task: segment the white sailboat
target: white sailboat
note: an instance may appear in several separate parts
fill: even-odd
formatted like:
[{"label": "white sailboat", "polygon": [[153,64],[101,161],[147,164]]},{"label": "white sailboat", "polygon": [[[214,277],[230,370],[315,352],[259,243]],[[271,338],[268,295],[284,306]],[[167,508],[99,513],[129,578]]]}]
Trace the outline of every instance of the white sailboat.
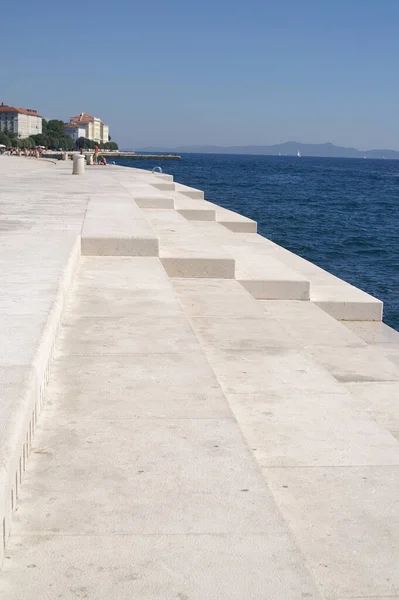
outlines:
[{"label": "white sailboat", "polygon": [[298,149],[297,156],[300,157],[301,157],[301,153]]}]

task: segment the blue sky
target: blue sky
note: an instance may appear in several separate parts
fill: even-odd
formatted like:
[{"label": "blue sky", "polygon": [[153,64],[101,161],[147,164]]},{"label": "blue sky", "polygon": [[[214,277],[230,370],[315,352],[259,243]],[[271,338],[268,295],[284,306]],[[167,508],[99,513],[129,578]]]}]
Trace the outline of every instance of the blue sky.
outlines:
[{"label": "blue sky", "polygon": [[326,141],[365,149],[378,148],[399,149],[399,85],[398,68],[399,46],[399,0],[251,0],[151,1],[124,0],[85,2],[79,1],[19,0],[2,8],[1,46],[7,60],[1,59],[0,102],[38,109],[45,117],[64,119],[83,111],[99,116],[110,125],[112,138],[125,148],[153,145],[214,144],[220,145],[269,144],[292,140],[317,143]]}]

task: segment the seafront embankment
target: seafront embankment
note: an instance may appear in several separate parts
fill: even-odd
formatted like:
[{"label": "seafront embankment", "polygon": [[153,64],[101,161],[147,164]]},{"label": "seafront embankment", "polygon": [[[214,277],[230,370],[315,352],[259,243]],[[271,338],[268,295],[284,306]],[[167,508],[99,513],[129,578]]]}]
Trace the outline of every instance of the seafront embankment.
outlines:
[{"label": "seafront embankment", "polygon": [[0,426],[0,517],[2,525],[0,597],[15,600],[82,596],[93,600],[175,598],[225,600],[382,598],[399,596],[399,493],[397,484],[399,473],[399,334],[382,323],[382,302],[257,234],[257,222],[207,201],[202,191],[175,182],[172,176],[116,166],[87,167],[83,176],[72,176],[72,163],[3,156],[0,160],[1,253]]},{"label": "seafront embankment", "polygon": [[[99,153],[107,158],[115,158],[122,159],[124,158],[141,160],[145,159],[152,160],[181,160],[181,156],[176,154],[145,154],[133,152],[114,151],[106,150],[100,150]],[[70,160],[76,152],[72,151],[65,152],[63,151],[43,151],[43,158],[53,158],[60,159],[64,156],[68,156]],[[85,150],[84,154],[94,154],[94,151]]]}]

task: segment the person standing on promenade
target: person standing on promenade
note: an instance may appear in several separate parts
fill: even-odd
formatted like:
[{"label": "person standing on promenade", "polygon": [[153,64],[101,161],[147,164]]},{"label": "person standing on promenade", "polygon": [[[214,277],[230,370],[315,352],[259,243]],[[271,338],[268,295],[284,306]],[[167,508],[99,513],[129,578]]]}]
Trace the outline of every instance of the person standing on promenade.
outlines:
[{"label": "person standing on promenade", "polygon": [[98,163],[99,149],[97,144],[95,145],[94,154],[94,163],[96,164]]}]

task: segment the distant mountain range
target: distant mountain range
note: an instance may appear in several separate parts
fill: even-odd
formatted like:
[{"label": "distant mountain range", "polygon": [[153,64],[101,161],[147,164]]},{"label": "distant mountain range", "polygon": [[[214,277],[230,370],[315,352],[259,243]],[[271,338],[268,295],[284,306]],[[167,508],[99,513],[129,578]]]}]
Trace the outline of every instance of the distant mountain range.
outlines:
[{"label": "distant mountain range", "polygon": [[354,158],[395,159],[399,159],[399,151],[389,150],[375,150],[361,151],[354,148],[337,146],[331,143],[317,144],[307,144],[296,142],[288,142],[280,144],[265,146],[256,145],[246,146],[182,146],[174,148],[152,146],[145,148],[141,148],[137,151],[146,152],[190,153],[238,154],[261,155],[271,155],[294,156],[299,152],[303,156],[320,157]]}]

